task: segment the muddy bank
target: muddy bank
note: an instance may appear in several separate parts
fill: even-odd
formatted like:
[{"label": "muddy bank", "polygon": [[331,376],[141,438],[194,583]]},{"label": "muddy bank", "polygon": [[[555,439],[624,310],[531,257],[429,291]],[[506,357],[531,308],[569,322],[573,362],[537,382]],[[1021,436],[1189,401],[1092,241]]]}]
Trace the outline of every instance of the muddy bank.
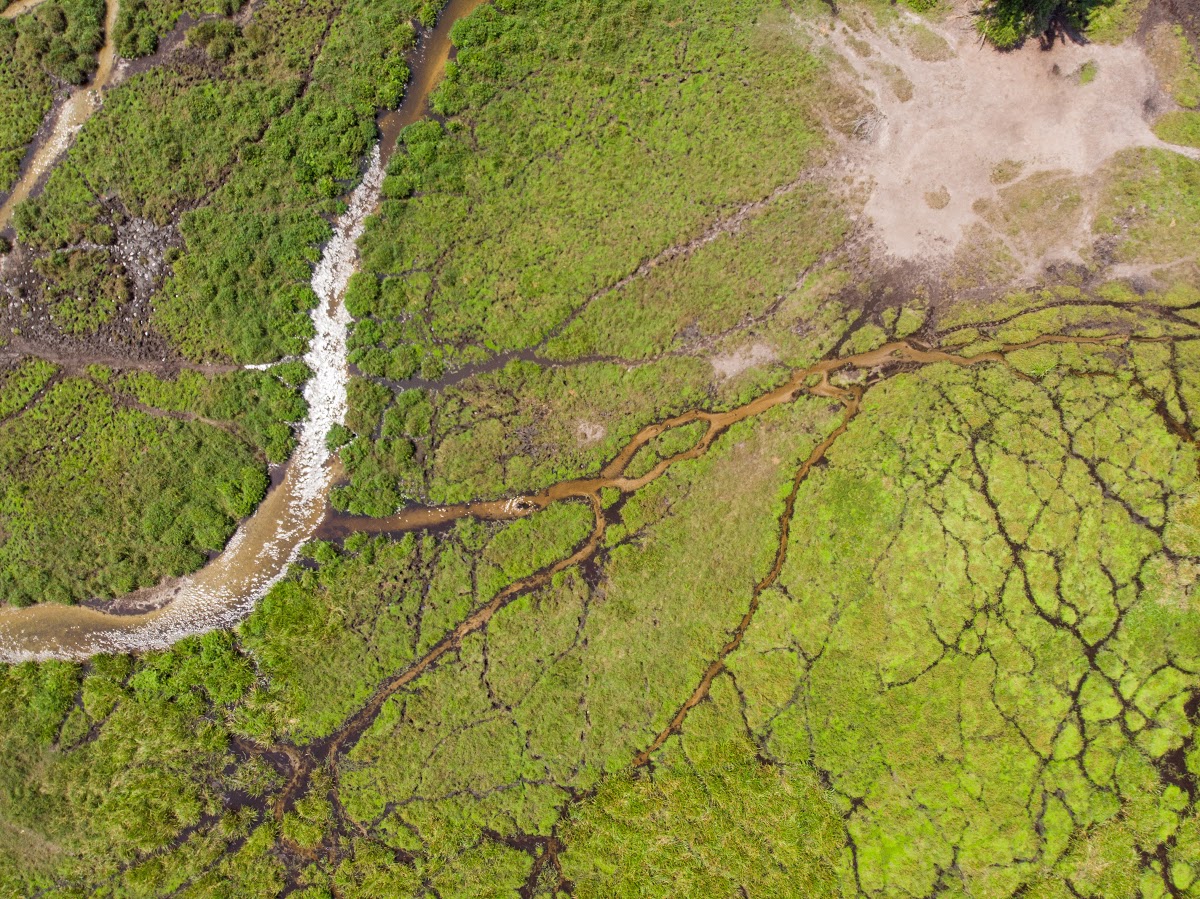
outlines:
[{"label": "muddy bank", "polygon": [[0,17],[8,19],[12,19],[24,13],[31,11],[47,0],[15,0],[11,4],[0,13]]},{"label": "muddy bank", "polygon": [[443,9],[434,29],[422,29],[418,36],[418,42],[410,58],[410,80],[398,109],[381,114],[376,121],[381,135],[380,152],[385,167],[396,146],[400,130],[428,114],[430,96],[445,71],[446,63],[453,58],[454,50],[450,40],[450,33],[455,22],[468,15],[483,4],[486,0],[451,0]]},{"label": "muddy bank", "polygon": [[[321,529],[322,536],[334,539],[353,533],[382,533],[395,534],[435,527],[466,517],[492,521],[517,519],[544,509],[556,502],[569,499],[591,499],[607,488],[629,494],[647,485],[675,464],[699,457],[732,425],[757,416],[804,393],[841,399],[846,391],[830,383],[830,375],[841,370],[869,371],[896,366],[929,364],[943,362],[962,366],[1003,361],[1006,353],[1047,343],[1068,342],[1079,344],[1102,343],[1116,338],[1082,338],[1047,336],[1025,344],[1008,346],[999,351],[967,357],[940,350],[926,349],[907,341],[893,342],[866,353],[825,360],[794,372],[787,383],[741,406],[724,412],[691,411],[642,428],[596,477],[572,479],[528,495],[434,507],[412,507],[386,518],[368,518],[330,511]],[[624,471],[637,452],[664,431],[696,422],[705,422],[708,428],[693,447],[658,462],[650,471],[638,477],[626,477]]]},{"label": "muddy bank", "polygon": [[[1093,338],[1050,336],[969,357],[898,341],[861,354],[827,359],[795,372],[787,383],[737,408],[722,412],[691,411],[643,428],[595,477],[571,479],[531,495],[429,508],[416,506],[384,520],[333,514],[326,520],[326,498],[337,471],[323,442],[327,429],[344,416],[347,385],[345,312],[340,295],[353,271],[354,245],[383,177],[378,153],[371,170],[356,194],[313,280],[323,301],[314,314],[319,333],[306,360],[316,373],[305,390],[311,412],[280,488],[269,493],[257,512],[241,526],[224,552],[200,572],[146,595],[146,602],[168,601],[165,607],[147,614],[118,616],[80,607],[45,605],[0,611],[0,661],[85,657],[102,652],[123,652],[163,648],[189,635],[237,623],[284,574],[303,543],[319,532],[332,537],[354,532],[395,534],[439,526],[469,516],[484,520],[514,520],[563,500],[583,500],[600,510],[600,490],[615,489],[626,495],[640,489],[677,464],[701,456],[731,426],[806,394],[844,400],[848,392],[830,382],[834,372],[855,370],[873,374],[939,362],[965,366],[1003,362],[1007,353],[1048,343],[1100,344],[1131,339],[1123,335]],[[624,475],[637,451],[666,430],[701,420],[709,426],[692,447],[659,462],[639,478]],[[448,640],[482,627],[499,607],[490,605],[472,615]],[[589,559],[599,542],[591,542],[571,557],[569,565]]]},{"label": "muddy bank", "polygon": [[324,439],[330,427],[343,420],[346,410],[347,364],[346,332],[349,316],[340,300],[357,261],[356,246],[367,217],[376,204],[384,173],[377,150],[363,179],[353,194],[313,275],[312,286],[321,301],[312,313],[316,334],[304,359],[314,374],[303,390],[310,412],[301,429],[298,444],[279,487],[269,493],[254,515],[242,524],[222,554],[196,574],[139,594],[132,602],[138,607],[163,607],[143,614],[114,615],[89,608],[44,605],[22,610],[0,610],[0,658],[7,660],[56,657],[84,657],[101,652],[121,652],[165,647],[189,634],[231,625],[246,615],[253,605],[284,573],[323,516],[333,471]]}]

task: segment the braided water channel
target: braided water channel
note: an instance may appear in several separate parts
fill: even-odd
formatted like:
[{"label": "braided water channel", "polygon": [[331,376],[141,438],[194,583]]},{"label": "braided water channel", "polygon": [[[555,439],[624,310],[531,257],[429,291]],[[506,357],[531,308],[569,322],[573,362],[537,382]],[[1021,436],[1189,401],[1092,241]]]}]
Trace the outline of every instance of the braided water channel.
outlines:
[{"label": "braided water channel", "polygon": [[[329,428],[345,419],[349,373],[346,338],[350,319],[341,299],[357,263],[356,243],[378,202],[386,163],[400,129],[426,113],[429,94],[441,74],[450,51],[449,31],[454,22],[480,5],[484,0],[451,0],[435,30],[423,40],[415,58],[410,89],[400,109],[379,121],[384,138],[370,156],[367,171],[337,223],[311,281],[320,302],[312,313],[316,334],[304,359],[314,373],[304,390],[309,409],[283,480],[240,527],[224,551],[197,573],[139,593],[136,599],[155,610],[135,615],[117,615],[85,607],[50,604],[0,611],[0,662],[50,658],[79,659],[102,653],[162,649],[187,636],[233,625],[246,616],[273,585],[283,578],[305,542],[317,535],[337,537],[353,532],[397,533],[437,526],[468,516],[486,520],[510,520],[527,516],[560,500],[587,500],[601,521],[600,491],[609,487],[626,494],[640,489],[677,464],[703,455],[730,426],[808,393],[847,401],[847,392],[832,385],[828,376],[841,369],[868,370],[907,364],[949,363],[963,365],[1003,361],[1003,353],[1045,342],[1101,343],[1104,339],[1047,336],[997,352],[964,357],[899,341],[857,355],[827,359],[795,372],[785,384],[737,408],[721,412],[695,410],[645,427],[596,476],[567,480],[531,495],[432,508],[414,507],[386,519],[367,519],[330,513],[327,500],[337,470],[324,441]],[[694,422],[706,422],[706,431],[692,447],[659,463],[640,477],[626,477],[625,471],[636,452],[666,430]],[[457,630],[465,633],[487,622],[495,607],[482,608]],[[555,566],[556,570],[591,554],[598,539],[599,529],[587,546]]]},{"label": "braided water channel", "polygon": [[[358,532],[400,533],[441,525],[467,516],[484,520],[514,520],[569,498],[588,500],[602,522],[600,492],[608,487],[626,494],[639,490],[677,464],[702,456],[729,427],[806,394],[848,400],[848,392],[831,384],[830,375],[840,370],[876,370],[903,365],[945,363],[965,366],[1004,361],[1006,353],[1047,343],[1104,343],[1115,338],[1043,336],[1032,341],[968,357],[897,341],[864,353],[824,360],[794,372],[785,384],[741,406],[722,412],[695,410],[652,424],[639,431],[597,476],[567,480],[530,495],[447,506],[409,508],[389,518],[373,519],[329,514],[327,498],[335,473],[323,440],[329,427],[344,415],[346,398],[346,313],[339,299],[353,267],[353,247],[383,173],[378,152],[331,244],[347,247],[342,254],[326,254],[313,279],[325,300],[314,315],[319,331],[306,358],[316,373],[305,389],[311,410],[285,478],[238,531],[225,551],[199,573],[156,589],[168,603],[162,608],[140,615],[115,615],[77,606],[44,605],[0,611],[0,661],[85,657],[101,653],[163,648],[189,635],[229,626],[246,616],[256,603],[283,576],[304,542],[320,531],[328,537]],[[656,464],[642,476],[628,477],[623,473],[637,452],[666,430],[699,421],[708,426],[695,445]],[[504,592],[448,636],[447,647],[488,620],[510,591]],[[585,547],[554,567],[554,571],[588,557],[595,548],[599,530]],[[434,663],[437,653],[422,662]]]}]

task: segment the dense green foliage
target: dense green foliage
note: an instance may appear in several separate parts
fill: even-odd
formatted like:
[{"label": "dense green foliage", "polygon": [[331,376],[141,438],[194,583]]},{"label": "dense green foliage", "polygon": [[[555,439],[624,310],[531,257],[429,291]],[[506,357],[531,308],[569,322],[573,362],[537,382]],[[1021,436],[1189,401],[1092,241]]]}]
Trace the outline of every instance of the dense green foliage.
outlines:
[{"label": "dense green foliage", "polygon": [[[1029,38],[1051,39],[1064,31],[1084,34],[1091,40],[1108,43],[1119,43],[1134,33],[1146,4],[1137,0],[987,0],[977,11],[979,32],[1001,50],[1013,48]],[[910,5],[921,7],[910,0]]]},{"label": "dense green foliage", "polygon": [[[152,2],[126,7],[160,34],[184,12],[205,16],[186,33],[190,52],[173,55],[111,89],[39,196],[19,206],[14,217],[19,242],[32,255],[32,289],[24,294],[15,323],[34,326],[41,310],[61,335],[84,338],[128,320],[143,259],[174,272],[152,302],[154,322],[187,354],[252,359],[302,352],[310,332],[311,268],[341,195],[358,179],[360,162],[375,136],[375,110],[397,105],[408,73],[404,57],[414,37],[406,3],[265,1],[240,25],[227,17],[236,8]],[[188,370],[171,383],[143,374],[62,379],[37,404],[2,424],[0,462],[4,498],[0,519],[0,596],[12,603],[112,595],[196,568],[231,535],[235,521],[251,511],[266,489],[264,462],[284,462],[294,444],[289,424],[304,417],[296,389],[306,375],[290,363],[270,373],[248,371],[209,379]],[[26,405],[13,387],[12,411]],[[31,15],[58,8],[51,0]]]},{"label": "dense green foliage", "polygon": [[205,50],[206,64],[187,54],[132,78],[111,92],[38,198],[20,205],[14,217],[19,239],[37,250],[60,248],[83,239],[110,245],[131,217],[179,228],[183,248],[156,302],[156,325],[188,355],[260,360],[300,351],[312,328],[306,313],[314,300],[308,281],[317,246],[330,232],[320,214],[336,211],[336,199],[357,179],[361,161],[375,134],[374,113],[399,102],[407,72],[404,56],[413,34],[405,1],[297,4],[288,0],[266,0],[243,27],[227,19],[206,19],[189,29],[187,43]]},{"label": "dense green foliage", "polygon": [[197,568],[211,551],[222,549],[237,520],[251,513],[266,491],[265,461],[284,461],[292,446],[292,434],[283,422],[302,418],[306,407],[296,391],[269,372],[246,371],[211,379],[186,371],[174,381],[161,381],[148,374],[116,376],[101,367],[90,368],[88,377],[56,377],[53,365],[28,360],[0,381],[0,457],[0,596],[17,605],[43,601],[70,601],[121,594]]},{"label": "dense green foliage", "polygon": [[[371,706],[373,693],[441,645],[447,632],[510,584],[569,555],[591,529],[588,507],[570,502],[507,525],[462,521],[447,531],[310,546],[313,568],[295,568],[233,637],[207,637],[133,663],[8,668],[3,816],[40,837],[0,845],[0,870],[18,892],[57,877],[82,886],[114,873],[123,889],[200,896],[220,883],[242,895],[277,896],[289,883],[351,896],[556,896],[567,882],[577,896],[761,895],[1048,896],[1190,895],[1200,828],[1194,788],[1200,769],[1200,611],[1192,592],[1200,570],[1199,451],[1180,431],[1200,404],[1199,326],[1170,311],[1196,305],[1180,295],[1085,297],[1049,292],[949,310],[925,332],[970,354],[1054,332],[1069,340],[1006,353],[1002,361],[893,368],[866,382],[862,407],[819,465],[791,488],[800,464],[842,416],[839,402],[805,397],[735,426],[709,450],[608,508],[606,534],[589,567],[571,567],[516,594],[436,662]],[[82,812],[93,770],[138,742],[132,721],[208,722],[155,757],[136,755],[126,779],[143,787],[107,793],[102,810],[114,822],[139,814],[146,825],[101,830]],[[639,770],[627,767],[661,732],[721,656],[705,698]],[[285,754],[313,760],[304,781],[275,809],[292,771]],[[696,438],[694,427],[665,432],[653,452],[670,455]],[[766,577],[786,535],[778,578]],[[739,645],[726,643],[741,621],[749,622]]]},{"label": "dense green foliage", "polygon": [[50,108],[54,88],[61,83],[82,84],[96,67],[96,52],[101,47],[104,16],[104,0],[48,0],[33,11],[9,20],[0,18],[0,108],[5,112],[0,118],[0,196],[12,187],[26,149]]},{"label": "dense green foliage", "polygon": [[573,894],[581,899],[620,896],[737,896],[807,897],[834,896],[838,891],[836,869],[842,840],[831,808],[812,769],[764,765],[740,726],[737,694],[725,679],[713,688],[712,700],[693,714],[687,732],[663,753],[652,775],[612,778],[566,828],[564,837],[568,850],[563,859],[563,873],[574,885]]},{"label": "dense green foliage", "polygon": [[[445,535],[409,535],[397,541],[353,537],[342,551],[321,543],[309,549],[318,570],[298,569],[268,597],[234,637],[184,641],[172,653],[151,655],[114,675],[103,658],[83,673],[67,665],[40,669],[63,680],[56,693],[25,686],[40,673],[33,665],[7,669],[4,690],[15,711],[4,720],[29,747],[14,753],[0,801],[0,817],[54,839],[64,854],[21,842],[0,850],[0,878],[19,893],[59,876],[83,885],[115,873],[122,889],[160,895],[188,882],[195,896],[220,883],[238,895],[275,896],[289,873],[286,845],[325,847],[347,813],[371,829],[370,839],[353,838],[337,864],[309,867],[303,879],[350,896],[409,895],[427,877],[443,896],[502,895],[529,876],[530,856],[504,843],[551,830],[567,787],[588,787],[622,764],[721,640],[719,623],[738,603],[718,603],[699,616],[692,614],[696,588],[717,576],[744,600],[748,579],[766,560],[781,502],[760,506],[756,496],[783,483],[831,420],[826,403],[815,401],[729,436],[718,457],[700,460],[629,505],[624,517],[631,529],[610,540],[611,600],[600,600],[576,569],[505,608],[482,639],[471,638],[455,661],[391,700],[343,769],[344,784],[331,800],[329,773],[315,771],[307,793],[275,824],[269,798],[283,786],[278,756],[257,749],[281,738],[303,749],[330,735],[370,694],[375,683],[430,649],[468,612],[515,580],[569,553],[591,529],[588,507],[568,502],[511,525],[460,524]],[[89,794],[91,752],[107,755],[96,782],[111,776],[107,758],[127,758],[126,788],[104,794],[107,821],[143,815],[145,825],[108,828],[98,842],[73,796]],[[832,847],[797,850],[797,859],[826,882],[839,842],[836,821],[804,772],[796,771],[791,789],[818,802],[793,833],[817,830]],[[175,739],[175,728],[203,720],[196,738],[178,739],[156,776],[158,740],[144,742],[134,722],[162,714],[165,739]],[[750,772],[759,766],[741,742],[719,751]],[[715,511],[749,473],[752,488],[716,519],[700,512]],[[678,567],[701,544],[712,554],[681,581]],[[175,760],[194,760],[196,784],[173,783]],[[765,770],[739,788],[768,791],[777,775]],[[87,873],[83,859],[120,858],[126,866],[118,872],[108,862]],[[190,827],[180,844],[170,848],[168,831]],[[656,701],[649,703],[638,685],[648,676]],[[782,452],[780,465],[746,465]],[[47,719],[37,732],[26,722],[36,712]],[[681,514],[664,516],[669,498]],[[632,712],[643,727],[625,725]]]},{"label": "dense green foliage", "polygon": [[89,332],[110,321],[117,309],[129,299],[129,285],[120,266],[114,263],[107,251],[80,250],[69,253],[55,252],[36,261],[35,268],[44,278],[44,293],[51,307],[54,321],[62,331],[73,334]]},{"label": "dense green foliage", "polygon": [[566,554],[587,535],[591,522],[585,506],[565,503],[499,531],[465,520],[443,537],[409,535],[396,542],[355,539],[347,543],[353,554],[340,554],[329,544],[310,546],[310,554],[322,563],[318,572],[308,572],[276,589],[242,628],[243,643],[256,659],[270,686],[252,696],[241,726],[261,737],[286,736],[301,743],[327,735],[369,696],[375,684],[428,650],[476,605],[490,600],[499,589]]},{"label": "dense green foliage", "polygon": [[[702,358],[731,330],[771,311],[799,319],[798,280],[845,234],[846,222],[826,188],[807,183],[801,174],[821,157],[814,108],[829,97],[853,107],[797,32],[788,29],[782,10],[754,3],[690,6],[661,2],[609,13],[585,4],[515,4],[502,12],[486,6],[453,30],[459,52],[433,102],[448,120],[421,122],[405,130],[384,187],[389,198],[363,240],[363,267],[346,296],[357,322],[350,342],[352,361],[364,375],[396,389],[393,402],[360,386],[373,411],[342,454],[352,482],[334,497],[339,508],[381,515],[408,497],[443,502],[536,489],[570,476],[592,472],[642,425],[694,405],[712,392],[733,400],[763,385],[761,368],[729,381]],[[797,358],[820,354],[821,328],[806,340],[782,328],[781,344]],[[644,261],[675,247],[645,278],[612,288]],[[451,379],[419,401],[409,388],[437,387],[447,374]],[[801,209],[810,220],[805,230],[791,227]]]},{"label": "dense green foliage", "polygon": [[[486,7],[454,29],[459,53],[434,101],[438,111],[451,117],[447,126],[429,122],[410,127],[391,166],[382,216],[364,241],[364,269],[382,280],[373,306],[359,311],[381,319],[380,347],[404,357],[376,363],[364,352],[356,359],[366,372],[404,378],[415,372],[406,345],[448,367],[535,345],[576,311],[588,295],[617,281],[645,258],[702,232],[706,225],[744,203],[759,199],[803,170],[819,140],[804,111],[813,104],[819,65],[797,37],[780,34],[783,22],[751,4],[705,6],[706,13],[664,2],[649,5],[639,14],[624,9],[602,14],[585,6],[521,5],[504,14]],[[706,148],[703,154],[682,153],[681,136]],[[512,121],[536,122],[536,127],[510,128]]]},{"label": "dense green foliage", "polygon": [[1041,35],[1049,30],[1056,19],[1072,28],[1081,29],[1087,20],[1087,12],[1094,0],[990,0],[983,8],[980,24],[981,32],[996,46],[1006,49],[1017,45],[1027,38]]},{"label": "dense green foliage", "polygon": [[245,0],[124,0],[119,5],[114,31],[117,52],[124,58],[134,59],[152,54],[158,47],[159,38],[174,27],[181,15],[187,14],[195,18],[210,14],[229,16],[239,11]]}]

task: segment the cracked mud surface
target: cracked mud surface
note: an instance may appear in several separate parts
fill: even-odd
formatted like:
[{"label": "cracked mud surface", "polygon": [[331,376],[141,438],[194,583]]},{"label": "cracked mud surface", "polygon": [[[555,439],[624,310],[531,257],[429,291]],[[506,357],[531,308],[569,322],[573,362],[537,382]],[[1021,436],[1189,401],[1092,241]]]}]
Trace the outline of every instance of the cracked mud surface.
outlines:
[{"label": "cracked mud surface", "polygon": [[[1010,885],[1053,874],[1081,895],[1115,895],[1131,883],[1176,883],[1197,788],[1190,764],[1200,658],[1182,621],[1196,612],[1189,588],[1200,567],[1189,496],[1200,461],[1183,408],[1200,381],[1184,362],[1174,384],[1151,386],[1142,373],[1166,356],[1189,355],[1199,335],[1138,307],[1134,334],[1049,334],[965,356],[895,346],[822,364],[803,399],[774,404],[627,487],[626,499],[560,503],[510,525],[461,523],[440,535],[358,539],[316,555],[321,564],[254,615],[239,640],[205,639],[230,670],[253,668],[270,681],[238,701],[247,713],[278,720],[283,743],[239,735],[225,764],[223,812],[182,835],[176,852],[207,834],[225,846],[194,874],[196,889],[267,849],[288,880],[316,867],[417,895],[438,895],[464,870],[510,871],[519,895],[593,895],[633,790],[672,828],[693,791],[719,789],[729,803],[749,789],[768,821],[774,797],[808,795],[810,820],[798,842],[776,845],[775,873],[750,883],[887,895],[902,875],[910,895],[938,895],[948,882],[979,890],[979,859]],[[1152,839],[1126,817],[1103,825],[1110,809],[1141,795],[1178,798]],[[774,505],[744,499],[718,519],[710,510],[731,485],[729,469],[788,488]],[[307,644],[328,663],[370,646],[355,690],[294,663]],[[737,576],[716,548],[731,535],[760,546]],[[644,582],[643,569],[677,581],[679,572],[652,560],[696,556],[693,576],[671,587]],[[678,866],[717,832],[696,831],[657,863]],[[980,329],[997,340],[1043,313],[1035,310]],[[250,767],[269,785],[252,802],[233,787]],[[217,837],[235,811],[253,828],[254,837]],[[935,799],[936,784],[969,776],[977,786]],[[602,778],[613,763],[648,769],[628,780]],[[748,824],[733,817],[730,839],[763,839]],[[329,632],[323,607],[336,608],[345,631]],[[285,738],[306,707],[323,714]],[[610,488],[635,454],[627,451],[608,474]],[[975,829],[1002,812],[1006,823],[992,835]],[[720,888],[723,867],[693,888]],[[370,670],[395,672],[372,684]]]}]

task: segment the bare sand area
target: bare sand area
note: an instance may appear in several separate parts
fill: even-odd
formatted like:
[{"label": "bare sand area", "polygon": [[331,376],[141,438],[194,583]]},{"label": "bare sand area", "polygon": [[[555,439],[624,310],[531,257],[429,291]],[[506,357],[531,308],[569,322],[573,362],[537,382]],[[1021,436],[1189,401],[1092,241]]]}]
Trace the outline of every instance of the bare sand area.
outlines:
[{"label": "bare sand area", "polygon": [[1142,47],[1133,39],[1116,46],[1058,40],[1045,49],[1034,39],[1015,51],[1001,52],[981,42],[969,13],[961,11],[936,24],[904,11],[887,27],[862,19],[838,19],[821,31],[851,75],[867,90],[877,111],[859,123],[860,149],[850,155],[849,168],[870,190],[865,210],[885,251],[899,261],[949,259],[968,235],[986,229],[1002,241],[1030,274],[1055,258],[1070,260],[1090,231],[1090,217],[1084,208],[1069,227],[1032,247],[1016,245],[986,215],[987,206],[1009,184],[1027,181],[1035,189],[1058,190],[1060,178],[1096,174],[1115,153],[1128,147],[1166,147],[1197,159],[1198,151],[1165,144],[1151,132],[1154,118],[1174,105],[1159,85],[1154,68]]}]

